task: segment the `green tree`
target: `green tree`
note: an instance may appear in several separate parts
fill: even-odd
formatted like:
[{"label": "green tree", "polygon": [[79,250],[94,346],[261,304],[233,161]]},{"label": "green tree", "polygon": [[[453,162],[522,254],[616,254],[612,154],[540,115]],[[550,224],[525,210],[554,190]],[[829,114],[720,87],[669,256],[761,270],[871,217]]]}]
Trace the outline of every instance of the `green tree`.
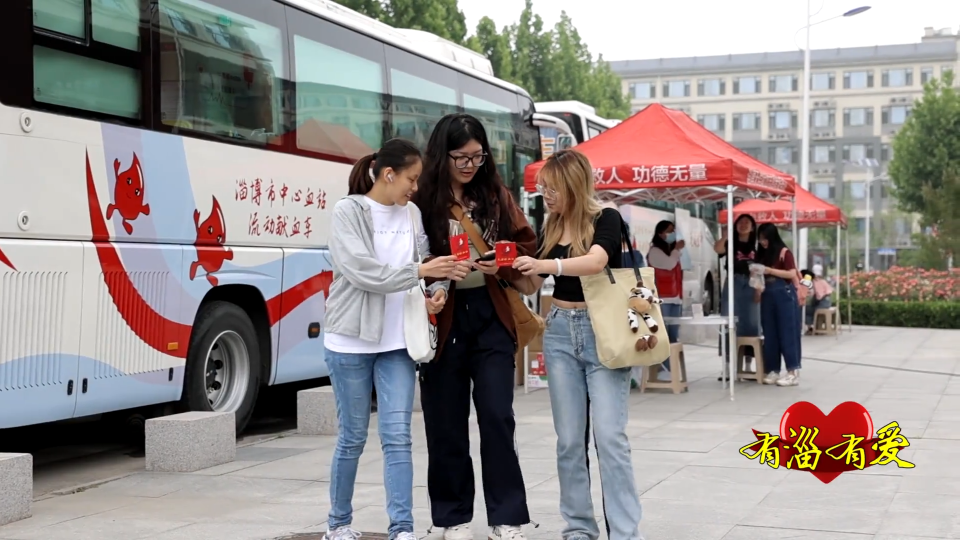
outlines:
[{"label": "green tree", "polygon": [[894,186],[894,193],[902,210],[927,215],[927,200],[923,193],[926,185],[936,192],[942,187],[945,173],[960,166],[960,96],[953,84],[955,76],[948,70],[941,80],[933,79],[925,85],[923,98],[914,104],[912,113],[893,140],[894,157],[887,169]]},{"label": "green tree", "polygon": [[465,16],[459,8],[456,0],[389,0],[386,4],[386,10],[388,14],[388,24],[398,28],[406,28],[420,30],[432,33],[458,44],[464,44],[467,35]]},{"label": "green tree", "polygon": [[533,11],[532,0],[526,0],[524,9],[521,13],[519,21],[508,31],[513,40],[512,48],[514,77],[511,81],[529,92],[535,101],[544,101],[548,99],[548,94],[551,83],[551,76],[553,45],[552,33],[544,32],[544,24],[542,18]]},{"label": "green tree", "polygon": [[591,86],[591,101],[600,116],[613,119],[624,119],[631,115],[630,100],[624,92],[622,79],[612,71],[608,63],[604,61],[601,54],[592,69]]},{"label": "green tree", "polygon": [[486,56],[491,62],[495,75],[499,78],[510,81],[514,80],[513,55],[511,48],[511,37],[509,28],[505,28],[501,31],[497,30],[495,22],[488,17],[483,17],[479,22],[475,34],[467,39],[466,45],[477,52]]},{"label": "green tree", "polygon": [[383,2],[380,0],[338,0],[339,4],[375,19],[384,21],[386,12]]}]

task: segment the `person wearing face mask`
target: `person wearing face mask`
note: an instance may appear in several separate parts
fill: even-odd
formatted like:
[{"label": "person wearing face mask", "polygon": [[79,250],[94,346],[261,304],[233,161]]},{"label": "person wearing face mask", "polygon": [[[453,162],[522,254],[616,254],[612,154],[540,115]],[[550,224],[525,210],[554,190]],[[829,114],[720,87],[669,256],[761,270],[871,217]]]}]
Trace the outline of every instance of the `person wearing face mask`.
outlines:
[{"label": "person wearing face mask", "polygon": [[[390,540],[415,540],[413,521],[413,479],[411,424],[417,367],[407,352],[403,329],[403,297],[424,278],[436,278],[424,300],[429,314],[439,313],[445,304],[449,280],[462,280],[467,271],[452,256],[430,257],[429,243],[423,227],[420,210],[409,201],[416,190],[422,167],[420,151],[409,141],[392,138],[380,150],[359,160],[350,174],[348,196],[338,201],[332,210],[330,244],[333,274],[324,316],[324,359],[328,367],[337,407],[338,437],[331,465],[330,494],[331,503],[325,540],[357,540],[361,534],[352,528],[352,499],[359,461],[367,439],[371,409],[372,389],[376,388],[378,427],[382,447]],[[415,254],[420,253],[428,262],[420,262]]]},{"label": "person wearing face mask", "polygon": [[[756,262],[757,240],[757,224],[752,216],[745,214],[737,218],[734,224],[735,235],[734,240],[734,263],[733,267],[734,281],[734,314],[736,318],[736,337],[759,337],[759,324],[761,292],[750,285],[750,264]],[[728,240],[725,226],[720,239],[715,243],[714,250],[721,258],[725,258]],[[729,308],[729,293],[727,282],[724,282],[721,298],[721,314],[726,318]],[[725,358],[729,357],[729,347],[725,344],[723,348]]]},{"label": "person wearing face mask", "polygon": [[[674,222],[664,220],[657,223],[647,257],[647,262],[655,271],[655,283],[659,297],[662,301],[661,312],[663,317],[680,317],[682,313],[682,284],[683,278],[680,260],[685,244],[683,240],[676,240],[676,234]],[[666,327],[670,343],[678,343],[679,335],[679,325],[669,323]],[[669,380],[669,359],[663,362],[661,372],[657,377],[662,380]]]}]

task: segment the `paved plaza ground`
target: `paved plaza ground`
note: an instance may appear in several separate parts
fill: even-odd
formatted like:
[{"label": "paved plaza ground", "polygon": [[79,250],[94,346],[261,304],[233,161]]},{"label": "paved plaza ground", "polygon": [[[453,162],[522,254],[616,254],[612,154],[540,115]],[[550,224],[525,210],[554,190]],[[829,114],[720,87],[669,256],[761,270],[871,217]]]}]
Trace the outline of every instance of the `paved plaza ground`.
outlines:
[{"label": "paved plaza ground", "polygon": [[[851,335],[804,338],[802,386],[789,389],[739,382],[734,402],[716,380],[720,364],[715,347],[686,345],[690,392],[679,395],[655,391],[631,394],[629,432],[643,509],[641,529],[647,540],[749,540],[772,539],[840,540],[912,540],[960,537],[960,331],[915,330],[856,327]],[[335,438],[289,435],[238,449],[236,462],[191,474],[139,473],[73,494],[48,497],[34,503],[32,518],[0,528],[0,540],[267,540],[293,534],[324,531],[327,517],[330,464]],[[772,469],[739,455],[738,449],[752,440],[751,428],[776,433],[784,409],[799,400],[811,401],[826,413],[842,401],[858,401],[869,410],[877,427],[897,420],[911,443],[899,456],[916,464],[914,470],[888,465],[842,475],[826,485],[804,472]],[[523,527],[528,538],[561,538],[554,433],[547,390],[524,394],[520,388],[516,398],[517,436],[532,518],[540,525]],[[385,532],[387,524],[382,483],[382,457],[373,420],[356,487],[354,527],[362,531]],[[427,459],[422,415],[414,414],[415,515],[417,536],[425,536],[430,525],[426,486]],[[475,538],[486,538],[482,493],[477,493]],[[471,433],[479,488],[479,442],[475,423]],[[599,475],[594,468],[594,501],[600,514]]]}]

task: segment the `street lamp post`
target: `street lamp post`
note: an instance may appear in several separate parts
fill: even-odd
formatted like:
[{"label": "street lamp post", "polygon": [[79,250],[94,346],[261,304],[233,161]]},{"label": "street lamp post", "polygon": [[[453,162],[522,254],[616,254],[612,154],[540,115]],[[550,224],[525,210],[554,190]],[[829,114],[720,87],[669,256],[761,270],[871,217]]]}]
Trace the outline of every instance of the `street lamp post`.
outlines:
[{"label": "street lamp post", "polygon": [[[806,33],[803,62],[802,116],[801,165],[800,184],[803,189],[809,189],[809,167],[810,135],[809,131],[810,125],[810,105],[809,107],[811,82],[810,49],[810,27],[838,18],[854,16],[869,10],[871,6],[863,6],[849,10],[840,15],[819,21],[811,24],[811,0],[807,0],[807,23],[804,29]],[[796,250],[799,257],[799,267],[807,268],[808,232],[806,228],[798,232],[796,218],[796,209],[794,208],[792,223]]]}]

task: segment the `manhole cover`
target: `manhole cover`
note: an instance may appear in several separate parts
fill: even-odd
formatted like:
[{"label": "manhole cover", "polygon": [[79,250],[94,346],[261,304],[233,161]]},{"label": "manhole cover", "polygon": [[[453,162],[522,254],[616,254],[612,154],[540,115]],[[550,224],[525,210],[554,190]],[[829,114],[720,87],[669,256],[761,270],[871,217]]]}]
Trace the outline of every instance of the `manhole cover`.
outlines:
[{"label": "manhole cover", "polygon": [[[275,540],[323,540],[324,536],[324,533],[307,533],[305,534],[297,534],[278,538]],[[362,532],[361,535],[360,540],[385,540],[388,538],[388,534],[384,533],[380,533]]]}]

